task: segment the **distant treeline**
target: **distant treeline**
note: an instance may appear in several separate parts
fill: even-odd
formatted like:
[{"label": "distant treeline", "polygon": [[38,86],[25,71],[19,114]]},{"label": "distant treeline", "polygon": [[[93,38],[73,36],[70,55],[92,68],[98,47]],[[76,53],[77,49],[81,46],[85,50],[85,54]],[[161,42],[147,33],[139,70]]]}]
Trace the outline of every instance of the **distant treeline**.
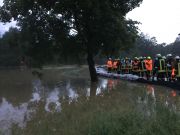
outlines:
[{"label": "distant treeline", "polygon": [[166,56],[168,54],[172,54],[174,56],[180,56],[180,39],[178,36],[176,39],[173,43],[169,44],[164,43],[160,44],[158,44],[156,38],[154,37],[149,37],[148,35],[144,35],[142,32],[137,39],[135,43],[133,48],[130,48],[126,51],[120,51],[120,57],[130,57],[130,58],[142,56],[151,56],[152,58],[155,57],[156,54],[161,54],[162,56]]},{"label": "distant treeline", "polygon": [[147,56],[155,57],[156,54],[161,54],[162,56],[166,56],[168,54],[172,54],[174,56],[180,55],[180,41],[178,37],[177,38],[173,43],[169,44],[164,43],[160,44],[158,44],[156,38],[154,37],[150,37],[141,33],[137,39],[135,43],[133,48],[129,48],[129,50],[125,52],[121,52],[122,56],[127,57],[125,56],[130,57]]},{"label": "distant treeline", "polygon": [[[24,35],[19,29],[15,28],[10,28],[9,31],[4,34],[0,39],[0,67],[17,67],[15,66],[25,65],[29,67],[39,67],[42,65],[66,64],[82,64],[86,63],[86,58],[85,58],[83,53],[81,52],[78,53],[78,48],[74,47],[67,43],[67,46],[64,46],[64,48],[55,48],[53,52],[50,47],[46,47],[51,46],[50,43],[43,43],[42,46],[45,46],[44,48],[39,46],[33,47],[36,45],[32,45],[31,40],[24,39],[24,36],[30,37],[31,36],[30,32],[28,35]],[[63,51],[59,51],[62,50],[63,49]]]},{"label": "distant treeline", "polygon": [[[67,46],[64,46],[63,51],[63,52],[58,50],[58,48],[57,47],[56,51],[51,51],[50,50],[48,55],[48,50],[32,50],[30,49],[31,43],[23,38],[22,33],[16,28],[10,28],[10,30],[3,35],[0,39],[0,67],[11,67],[18,66],[24,64],[25,64],[30,67],[34,66],[38,67],[40,62],[43,62],[43,64],[78,64],[76,63],[82,64],[86,64],[86,54],[78,50],[77,46],[75,47],[67,43]],[[111,57],[122,57],[149,56],[153,57],[158,53],[162,53],[160,54],[165,55],[169,53],[173,54],[174,56],[179,55],[180,55],[180,39],[179,41],[177,37],[177,40],[170,44],[161,43],[163,44],[158,44],[155,37],[150,38],[146,35],[142,34],[140,34],[135,43],[133,47],[130,48],[126,51],[119,51],[119,54],[117,54]],[[95,61],[101,64],[108,56],[102,55],[100,51],[96,57],[95,56]],[[45,51],[47,51],[45,57],[44,55],[43,59],[38,59],[39,55],[43,56]],[[36,56],[39,61],[33,61],[37,59]],[[32,59],[32,57],[35,57],[35,58]]]}]

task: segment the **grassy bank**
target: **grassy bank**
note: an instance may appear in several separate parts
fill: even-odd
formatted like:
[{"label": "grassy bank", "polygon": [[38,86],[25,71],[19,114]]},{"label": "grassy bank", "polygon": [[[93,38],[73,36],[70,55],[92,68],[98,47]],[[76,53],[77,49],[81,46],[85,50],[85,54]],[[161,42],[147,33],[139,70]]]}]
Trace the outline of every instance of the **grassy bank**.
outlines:
[{"label": "grassy bank", "polygon": [[177,112],[170,110],[159,102],[155,104],[151,103],[151,99],[147,104],[138,103],[136,97],[128,95],[128,90],[123,93],[117,89],[96,97],[89,97],[89,99],[83,97],[79,97],[78,102],[74,102],[70,104],[65,100],[62,101],[62,113],[46,113],[43,108],[44,104],[43,102],[38,105],[38,110],[36,114],[31,121],[28,122],[25,129],[20,129],[15,126],[13,128],[13,134],[16,135],[79,135],[179,135],[180,131],[180,116]]}]

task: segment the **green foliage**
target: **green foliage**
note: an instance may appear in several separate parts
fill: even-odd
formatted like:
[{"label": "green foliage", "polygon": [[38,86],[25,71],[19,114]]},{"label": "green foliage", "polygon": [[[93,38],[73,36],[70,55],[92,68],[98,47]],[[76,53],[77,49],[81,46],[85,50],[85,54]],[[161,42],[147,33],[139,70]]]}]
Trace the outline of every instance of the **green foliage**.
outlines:
[{"label": "green foliage", "polygon": [[4,22],[9,22],[12,18],[17,21],[22,33],[23,39],[26,44],[27,55],[31,56],[35,60],[43,64],[47,61],[49,61],[54,58],[53,56],[55,52],[61,56],[65,54],[76,56],[86,53],[97,54],[101,50],[107,55],[111,55],[116,52],[120,49],[124,49],[129,47],[135,40],[137,33],[137,29],[135,26],[136,23],[131,20],[126,20],[125,15],[140,4],[143,0],[74,0],[53,0],[49,1],[39,0],[4,0],[4,4],[1,8],[0,13],[0,20]]},{"label": "green foliage", "polygon": [[180,41],[177,41],[173,43],[171,49],[173,54],[175,55],[179,55],[180,57]]},{"label": "green foliage", "polygon": [[23,51],[22,52],[22,48],[19,43],[20,42],[19,38],[20,40],[20,33],[18,29],[16,28],[10,28],[9,31],[4,34],[2,38],[0,38],[0,66],[15,66],[19,65]]}]

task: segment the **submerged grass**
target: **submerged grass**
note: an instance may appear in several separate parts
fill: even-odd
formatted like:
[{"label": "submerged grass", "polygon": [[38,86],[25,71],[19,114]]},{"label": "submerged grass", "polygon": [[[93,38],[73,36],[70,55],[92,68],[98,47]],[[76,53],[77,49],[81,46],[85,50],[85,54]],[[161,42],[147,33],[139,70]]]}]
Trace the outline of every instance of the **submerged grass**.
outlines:
[{"label": "submerged grass", "polygon": [[180,131],[180,115],[164,106],[159,103],[154,106],[155,111],[150,112],[150,115],[143,115],[148,112],[137,109],[137,103],[130,98],[128,94],[121,93],[118,88],[112,92],[99,96],[95,97],[91,97],[88,99],[84,97],[80,97],[77,102],[73,102],[70,104],[66,101],[62,102],[62,113],[46,113],[43,107],[44,103],[38,104],[39,108],[35,116],[32,120],[28,122],[26,128],[20,129],[16,126],[13,127],[12,132],[13,135],[75,135],[179,135]]}]

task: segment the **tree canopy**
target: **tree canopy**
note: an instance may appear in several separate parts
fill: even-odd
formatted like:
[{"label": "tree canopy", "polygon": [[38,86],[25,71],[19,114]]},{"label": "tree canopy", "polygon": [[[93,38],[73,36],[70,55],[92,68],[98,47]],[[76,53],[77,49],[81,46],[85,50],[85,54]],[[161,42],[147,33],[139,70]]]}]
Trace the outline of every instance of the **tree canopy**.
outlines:
[{"label": "tree canopy", "polygon": [[97,54],[100,51],[107,55],[111,55],[115,53],[121,49],[127,48],[133,44],[137,36],[137,28],[134,24],[138,23],[131,20],[127,20],[125,17],[127,13],[136,7],[139,6],[142,0],[4,0],[4,4],[0,10],[0,20],[3,22],[7,22],[12,20],[12,19],[16,20],[21,32],[24,34],[22,39],[28,41],[26,45],[27,50],[27,54],[34,58],[32,59],[38,60],[43,63],[45,60],[49,60],[53,58],[54,53],[58,53],[62,55],[64,51],[69,53],[70,56],[73,51],[79,54],[85,52],[87,55],[87,59],[90,71],[91,78],[92,82],[97,80],[96,72],[95,72],[93,56]]}]

